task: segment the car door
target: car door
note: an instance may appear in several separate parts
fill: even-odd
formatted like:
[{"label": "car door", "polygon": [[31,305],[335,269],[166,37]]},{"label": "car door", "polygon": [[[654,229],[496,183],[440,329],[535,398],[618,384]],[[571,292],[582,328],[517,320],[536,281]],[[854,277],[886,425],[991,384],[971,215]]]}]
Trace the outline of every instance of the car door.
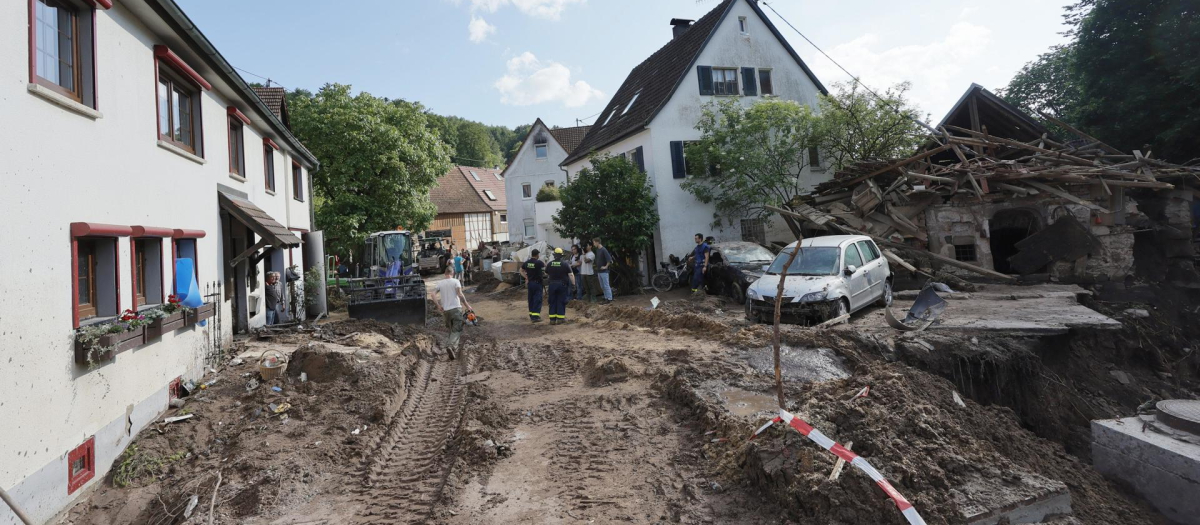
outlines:
[{"label": "car door", "polygon": [[[863,259],[855,243],[850,243],[845,246],[843,254],[843,278],[848,281],[848,289],[850,293],[850,311],[856,310],[871,299],[867,276],[867,272],[863,267]],[[856,269],[851,275],[846,275],[846,271],[852,266]]]},{"label": "car door", "polygon": [[867,272],[868,285],[870,290],[867,295],[872,301],[878,299],[883,292],[886,275],[886,271],[881,254],[875,248],[868,239],[856,242],[864,261],[864,265]]}]

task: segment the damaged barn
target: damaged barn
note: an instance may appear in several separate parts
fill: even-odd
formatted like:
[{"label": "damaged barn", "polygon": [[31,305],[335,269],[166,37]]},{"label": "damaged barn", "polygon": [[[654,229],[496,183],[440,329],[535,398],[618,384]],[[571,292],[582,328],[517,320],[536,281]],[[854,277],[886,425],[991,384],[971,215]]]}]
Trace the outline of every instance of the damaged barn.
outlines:
[{"label": "damaged barn", "polygon": [[1084,283],[1120,280],[1142,270],[1173,281],[1194,282],[1191,210],[1194,190],[1188,186],[1200,173],[1200,167],[1175,165],[1153,158],[1151,151],[1124,153],[1047,115],[1047,119],[1073,137],[1060,141],[1045,126],[976,84],[971,87],[937,127],[940,135],[908,159],[870,160],[852,165],[782,212],[786,220],[802,219],[805,226],[842,233],[863,233],[892,248],[915,250],[946,265],[949,273],[972,272],[1007,280],[1016,274],[1026,281],[1049,280]]}]

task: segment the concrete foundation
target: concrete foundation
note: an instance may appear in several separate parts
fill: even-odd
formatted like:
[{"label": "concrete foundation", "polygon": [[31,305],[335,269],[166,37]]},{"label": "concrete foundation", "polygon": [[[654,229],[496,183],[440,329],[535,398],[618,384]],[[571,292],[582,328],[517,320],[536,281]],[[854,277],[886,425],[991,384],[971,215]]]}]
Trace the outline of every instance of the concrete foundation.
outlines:
[{"label": "concrete foundation", "polygon": [[1001,477],[983,475],[953,491],[959,503],[965,522],[970,525],[983,525],[1040,523],[1053,518],[1071,515],[1072,511],[1070,493],[1067,486],[1060,481],[1050,479],[1028,471],[1015,470],[1007,472]]},{"label": "concrete foundation", "polygon": [[1092,460],[1096,469],[1108,477],[1124,484],[1155,506],[1160,512],[1173,521],[1187,525],[1200,525],[1200,472],[1200,444],[1200,435],[1190,442],[1178,439],[1169,433],[1157,431],[1139,416],[1119,419],[1092,421]]},{"label": "concrete foundation", "polygon": [[[1120,329],[1121,323],[1080,304],[1078,297],[1089,292],[1075,285],[1047,285],[1033,286],[988,285],[981,291],[968,293],[938,294],[948,301],[948,306],[938,321],[930,327],[929,331],[951,331],[976,333],[999,332],[1008,335],[1059,335],[1068,333],[1073,329]],[[916,292],[897,292],[891,311],[901,319],[910,307]],[[873,315],[883,316],[879,313],[858,316],[873,322]]]}]

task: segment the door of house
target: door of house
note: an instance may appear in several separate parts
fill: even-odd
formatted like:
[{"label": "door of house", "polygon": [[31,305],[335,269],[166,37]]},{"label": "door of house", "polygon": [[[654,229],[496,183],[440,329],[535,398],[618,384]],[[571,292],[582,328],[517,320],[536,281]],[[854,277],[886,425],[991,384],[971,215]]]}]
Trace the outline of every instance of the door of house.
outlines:
[{"label": "door of house", "polygon": [[492,239],[491,213],[479,213],[477,214],[465,214],[465,221],[466,243],[463,248],[471,250],[477,249],[481,242],[490,242]]}]

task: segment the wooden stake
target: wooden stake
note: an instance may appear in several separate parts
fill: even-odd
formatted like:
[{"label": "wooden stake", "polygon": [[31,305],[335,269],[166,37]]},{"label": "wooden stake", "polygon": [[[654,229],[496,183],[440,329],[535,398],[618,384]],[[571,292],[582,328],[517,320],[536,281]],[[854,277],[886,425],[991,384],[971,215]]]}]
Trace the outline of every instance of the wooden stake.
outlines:
[{"label": "wooden stake", "polygon": [[774,368],[778,403],[780,409],[785,409],[784,391],[782,385],[780,339],[780,326],[782,299],[788,270],[801,249],[802,238],[798,237],[796,246],[789,256],[780,274],[774,306],[773,333],[773,346]]},{"label": "wooden stake", "polygon": [[[835,466],[829,477],[829,481],[837,481],[847,461],[839,457],[835,464]],[[851,441],[847,441],[844,447],[848,450],[852,450],[853,442]]]}]

